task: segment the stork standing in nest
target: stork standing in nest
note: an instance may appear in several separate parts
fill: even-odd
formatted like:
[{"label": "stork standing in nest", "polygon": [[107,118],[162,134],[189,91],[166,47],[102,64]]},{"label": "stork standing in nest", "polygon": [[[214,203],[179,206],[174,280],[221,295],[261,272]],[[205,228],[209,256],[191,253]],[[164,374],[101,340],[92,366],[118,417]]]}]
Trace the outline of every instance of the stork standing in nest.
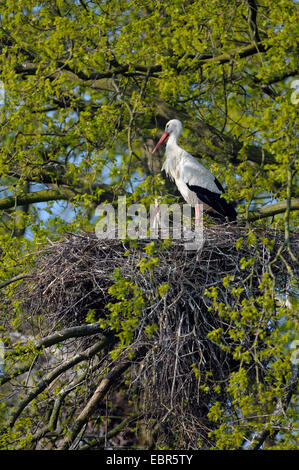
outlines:
[{"label": "stork standing in nest", "polygon": [[182,124],[178,119],[173,119],[166,124],[165,131],[152,152],[153,154],[168,137],[166,148],[166,159],[162,168],[171,179],[175,181],[177,187],[186,202],[195,208],[195,221],[198,226],[200,218],[200,204],[202,203],[204,208],[208,214],[223,221],[235,221],[238,216],[233,206],[227,202],[222,196],[225,191],[221,184],[208,169],[201,164],[191,155],[178,145],[178,139],[182,131]]}]

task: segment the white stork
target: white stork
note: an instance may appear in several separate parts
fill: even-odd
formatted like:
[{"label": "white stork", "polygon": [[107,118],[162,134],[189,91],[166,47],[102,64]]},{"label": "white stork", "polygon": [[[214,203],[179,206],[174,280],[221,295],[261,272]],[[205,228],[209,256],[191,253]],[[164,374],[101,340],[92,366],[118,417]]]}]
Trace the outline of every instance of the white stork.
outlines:
[{"label": "white stork", "polygon": [[179,146],[177,142],[182,130],[182,124],[178,119],[173,119],[166,124],[165,131],[152,152],[153,154],[168,136],[169,137],[166,147],[166,159],[162,167],[165,171],[175,183],[186,202],[195,208],[196,220],[196,224],[199,225],[200,211],[200,203],[203,204],[204,209],[208,209],[208,214],[220,219],[232,221],[236,220],[237,214],[233,206],[227,202],[221,195],[225,192],[222,186],[212,173],[200,163],[191,155]]}]

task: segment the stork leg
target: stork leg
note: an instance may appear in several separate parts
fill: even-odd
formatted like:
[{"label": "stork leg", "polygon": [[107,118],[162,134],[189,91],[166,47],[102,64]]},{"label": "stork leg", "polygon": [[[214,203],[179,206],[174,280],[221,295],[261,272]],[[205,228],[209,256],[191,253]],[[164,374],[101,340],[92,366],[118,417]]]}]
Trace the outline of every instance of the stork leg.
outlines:
[{"label": "stork leg", "polygon": [[196,204],[195,207],[195,226],[199,227],[198,226],[200,225],[201,211],[200,204]]},{"label": "stork leg", "polygon": [[153,222],[153,227],[154,229],[158,229],[158,228],[161,223],[161,211],[159,206],[158,201],[159,200],[155,199],[155,214]]}]

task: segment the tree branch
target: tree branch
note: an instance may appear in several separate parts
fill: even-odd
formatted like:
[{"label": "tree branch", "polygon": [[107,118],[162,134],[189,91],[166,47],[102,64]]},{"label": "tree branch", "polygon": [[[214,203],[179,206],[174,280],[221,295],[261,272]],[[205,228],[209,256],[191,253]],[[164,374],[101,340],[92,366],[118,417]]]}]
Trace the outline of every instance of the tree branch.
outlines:
[{"label": "tree branch", "polygon": [[[287,409],[291,400],[292,396],[296,393],[299,375],[299,369],[298,365],[294,366],[292,377],[289,384],[287,388],[287,392],[283,400],[279,400],[273,413],[271,422],[274,426],[277,421],[278,417],[282,415]],[[270,429],[264,429],[255,435],[253,439],[250,444],[246,448],[246,450],[258,450],[262,445],[265,441],[267,437],[273,434]],[[279,428],[273,432],[276,434],[279,432]]]},{"label": "tree branch", "polygon": [[[163,66],[159,64],[145,66],[137,64],[122,64],[124,65],[119,64],[114,68],[105,72],[94,71],[87,74],[80,70],[74,70],[68,63],[59,61],[57,63],[60,72],[62,70],[69,72],[78,78],[84,81],[91,81],[111,78],[120,75],[130,76],[143,75],[152,76],[161,73],[163,70]],[[237,58],[243,59],[252,56],[259,52],[264,52],[272,46],[263,41],[257,41],[254,45],[250,44],[221,54],[216,56],[212,54],[191,55],[187,55],[186,58],[196,60],[191,69],[196,69],[204,65],[215,64],[215,63],[220,65],[228,63]],[[17,64],[14,69],[17,74],[28,75],[35,75],[38,69],[38,65],[29,61],[21,64]],[[180,73],[181,67],[177,64],[182,57],[178,57],[176,63],[175,69]],[[185,64],[181,66],[185,69]]]},{"label": "tree branch", "polygon": [[31,443],[37,442],[49,433],[52,433],[56,431],[57,424],[61,407],[67,395],[72,391],[80,384],[82,383],[88,373],[88,369],[87,369],[78,377],[66,388],[61,389],[55,399],[50,417],[48,423],[39,430],[32,436]]},{"label": "tree branch", "polygon": [[127,425],[132,423],[132,422],[136,421],[136,419],[140,418],[140,413],[136,413],[131,416],[125,418],[117,425],[111,430],[107,433],[107,436],[102,436],[98,438],[93,440],[88,444],[81,447],[80,446],[80,450],[88,450],[92,447],[96,446],[100,446],[104,445],[106,440],[111,438],[119,434]]},{"label": "tree branch", "polygon": [[132,360],[126,359],[117,363],[100,383],[91,398],[87,404],[76,419],[73,426],[72,430],[68,436],[64,440],[60,449],[61,450],[67,450],[70,446],[73,441],[77,436],[81,430],[84,425],[92,414],[100,401],[103,399],[107,392],[115,381],[127,370],[131,363]]},{"label": "tree branch", "polygon": [[[81,325],[63,329],[53,334],[40,339],[35,342],[35,346],[37,349],[46,348],[71,338],[75,338],[86,336],[91,336],[98,333],[103,332],[103,328],[98,323],[91,324]],[[109,336],[110,340],[112,340],[113,336]]]},{"label": "tree branch", "polygon": [[13,278],[10,279],[5,281],[0,284],[0,289],[4,288],[10,284],[26,278],[30,278],[31,276],[31,275],[27,273],[23,273],[13,277]]},{"label": "tree branch", "polygon": [[[84,425],[88,420],[100,402],[105,396],[108,391],[129,367],[132,363],[132,359],[128,359],[127,357],[123,359],[120,359],[110,371],[102,380],[98,386],[90,399],[87,404],[76,419],[70,433],[64,440],[59,450],[65,450],[69,449],[71,445],[74,440],[78,435]],[[140,360],[140,358],[144,357],[145,352],[145,348],[141,347],[138,351],[135,351],[134,361]]]},{"label": "tree branch", "polygon": [[30,193],[19,195],[21,196],[8,196],[0,199],[0,210],[5,210],[17,206],[21,206],[27,204],[32,204],[41,202],[45,202],[55,200],[70,200],[76,195],[75,191],[69,188],[61,188],[58,190],[50,189],[46,189]]},{"label": "tree branch", "polygon": [[[262,207],[257,210],[249,212],[248,216],[248,220],[252,222],[260,219],[273,216],[278,214],[283,213],[287,210],[287,201],[282,201],[269,205],[267,205]],[[299,210],[299,198],[295,199],[290,200],[290,210]]]},{"label": "tree branch", "polygon": [[248,7],[248,23],[251,39],[253,41],[257,44],[260,42],[260,39],[257,26],[257,5],[255,0],[247,0]]},{"label": "tree branch", "polygon": [[81,362],[89,359],[96,354],[106,346],[109,342],[109,337],[105,337],[105,338],[98,342],[87,350],[81,353],[76,355],[69,360],[64,362],[58,366],[52,371],[44,378],[40,382],[37,387],[32,390],[18,405],[14,411],[11,415],[8,421],[8,427],[13,427],[16,421],[26,406],[48,387],[54,379],[55,379],[72,367],[77,364]]},{"label": "tree branch", "polygon": [[[60,343],[68,339],[89,336],[96,334],[102,333],[102,328],[100,328],[99,323],[91,324],[77,326],[64,329],[57,332],[53,334],[40,339],[34,342],[33,347],[38,351],[44,348],[47,348],[55,344]],[[27,371],[30,367],[27,363],[16,370],[10,375],[6,375],[0,379],[0,385],[2,385],[10,380],[15,377],[22,374]],[[7,358],[18,355],[22,354],[24,351],[28,351],[28,343],[23,346],[18,346],[17,352],[8,352],[6,355]],[[103,340],[107,341],[110,344],[114,344],[115,340],[113,334],[109,335],[103,335]]]},{"label": "tree branch", "polygon": [[5,210],[14,207],[42,202],[61,200],[71,200],[79,194],[89,193],[94,190],[99,188],[104,190],[104,193],[102,194],[103,200],[107,199],[111,200],[113,196],[112,192],[108,185],[102,184],[103,185],[96,184],[88,187],[79,187],[61,186],[57,189],[46,189],[29,193],[13,196],[8,196],[0,199],[0,210]]}]

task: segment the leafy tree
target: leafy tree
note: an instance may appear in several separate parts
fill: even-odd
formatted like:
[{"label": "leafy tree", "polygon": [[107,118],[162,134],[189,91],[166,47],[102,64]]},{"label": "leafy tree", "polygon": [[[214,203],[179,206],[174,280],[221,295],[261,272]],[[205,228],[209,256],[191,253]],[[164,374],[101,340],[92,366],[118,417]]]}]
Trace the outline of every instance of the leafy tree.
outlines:
[{"label": "leafy tree", "polygon": [[[168,120],[177,117],[185,124],[181,145],[206,164],[227,188],[227,198],[238,205],[240,233],[230,234],[235,264],[246,276],[224,271],[202,291],[208,310],[199,310],[218,319],[211,330],[200,331],[211,345],[231,358],[221,387],[197,361],[188,364],[187,377],[209,398],[203,418],[207,431],[196,438],[198,448],[260,448],[270,436],[273,447],[294,447],[294,390],[296,379],[294,353],[289,347],[295,328],[296,222],[299,206],[296,179],[298,144],[298,99],[295,79],[298,74],[298,5],[292,0],[177,1],[33,0],[0,2],[0,77],[2,86],[0,113],[1,243],[2,339],[8,351],[3,387],[1,448],[42,446],[44,442],[59,447],[94,445],[100,447],[135,423],[137,429],[150,422],[150,438],[139,435],[139,445],[195,446],[193,437],[179,429],[171,434],[171,417],[154,412],[148,417],[127,383],[135,380],[131,365],[150,358],[147,348],[135,347],[138,330],[153,339],[150,350],[154,354],[158,331],[162,332],[158,319],[149,324],[143,317],[152,300],[145,285],[130,276],[124,269],[126,256],[141,256],[133,266],[146,278],[160,299],[172,305],[167,279],[159,275],[159,264],[163,274],[163,250],[175,249],[159,244],[138,248],[137,242],[120,255],[119,270],[106,281],[102,316],[96,300],[80,303],[81,313],[65,322],[54,296],[45,284],[40,292],[33,276],[44,276],[54,288],[64,276],[47,269],[56,250],[62,249],[65,233],[94,230],[96,205],[106,202],[114,204],[119,195],[126,195],[128,202],[142,202],[147,208],[158,196],[166,202],[179,201],[175,186],[160,175],[162,156],[150,153]],[[95,395],[107,400],[107,391],[121,394],[127,412],[105,435],[77,442],[89,426],[102,425],[105,413]],[[49,366],[40,362],[47,348],[73,338],[88,338],[77,346],[77,355]],[[27,305],[34,307],[34,291],[47,302],[32,313]],[[69,387],[63,387],[64,373],[71,370],[75,374],[67,377]],[[106,409],[117,410],[113,395]],[[69,244],[72,259],[65,256],[72,267],[76,256]],[[172,333],[179,335],[180,324],[174,321]],[[125,380],[113,388],[114,379],[127,375]],[[53,299],[55,322],[49,314]],[[94,344],[90,338],[95,334],[101,335]],[[21,396],[19,403],[14,395],[18,389]],[[18,386],[14,391],[14,378],[19,377]],[[67,288],[62,304],[69,298]],[[53,255],[45,256],[52,245]],[[254,384],[251,371],[257,370]]]}]

